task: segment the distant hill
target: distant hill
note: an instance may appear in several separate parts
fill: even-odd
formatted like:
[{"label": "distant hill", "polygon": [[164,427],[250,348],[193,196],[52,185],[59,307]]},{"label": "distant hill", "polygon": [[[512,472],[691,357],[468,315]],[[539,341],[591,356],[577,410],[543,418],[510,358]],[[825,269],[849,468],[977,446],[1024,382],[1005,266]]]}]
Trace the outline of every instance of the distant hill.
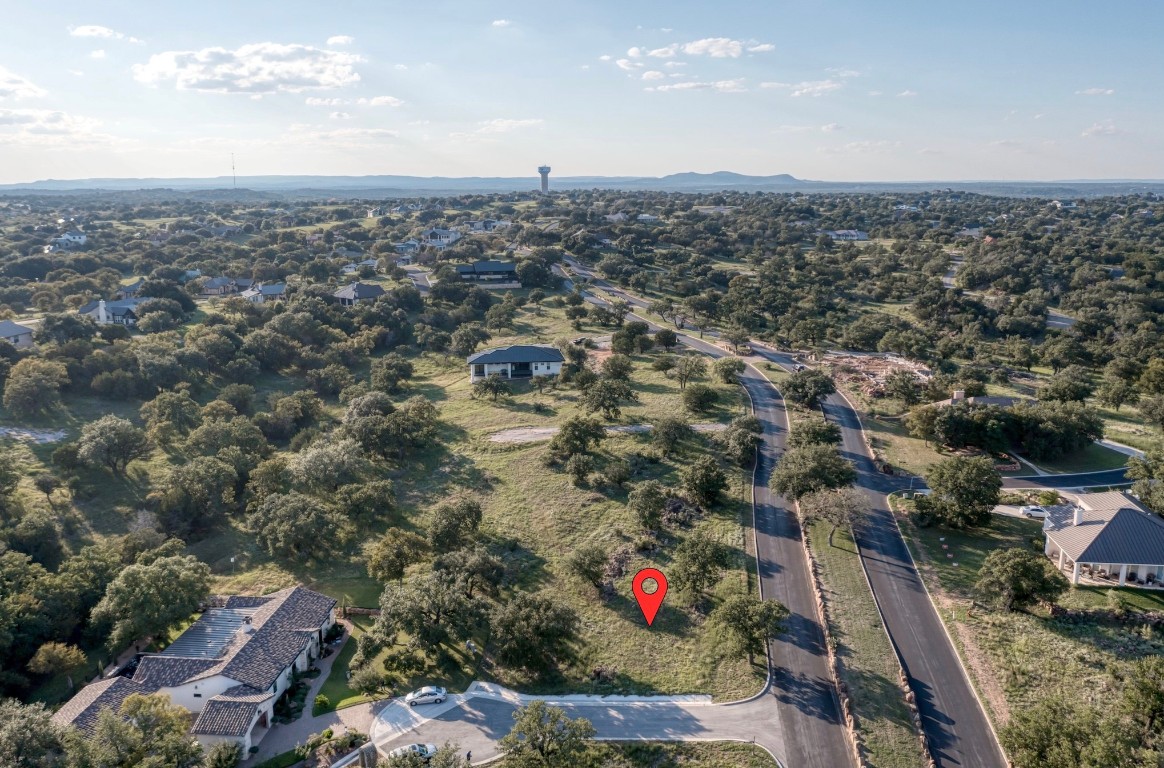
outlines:
[{"label": "distant hill", "polygon": [[[106,178],[63,180],[43,180],[29,183],[0,185],[0,194],[45,194],[153,190],[167,190],[182,194],[211,190],[228,193],[237,186],[237,194],[247,192],[298,197],[323,196],[377,198],[530,191],[537,189],[540,180],[532,175],[519,177],[426,177],[395,175],[346,176],[289,175],[239,176],[237,182],[230,177],[184,178]],[[1004,181],[836,182],[802,180],[787,174],[756,176],[724,171],[708,173],[684,172],[659,177],[607,176],[550,177],[551,190],[589,189],[593,188],[635,191],[711,192],[722,191],[817,192],[921,192],[935,190],[948,190],[1007,196],[1086,197],[1140,193],[1164,193],[1164,180]]]}]

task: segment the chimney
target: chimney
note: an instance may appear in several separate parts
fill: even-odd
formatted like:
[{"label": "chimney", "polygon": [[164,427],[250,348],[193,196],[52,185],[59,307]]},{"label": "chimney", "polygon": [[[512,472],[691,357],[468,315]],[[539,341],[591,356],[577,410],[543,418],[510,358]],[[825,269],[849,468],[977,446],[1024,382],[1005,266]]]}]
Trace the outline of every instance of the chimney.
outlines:
[{"label": "chimney", "polygon": [[952,396],[952,401],[956,401],[954,402],[965,400],[966,395],[964,390],[954,390]]},{"label": "chimney", "polygon": [[97,320],[98,324],[108,324],[108,319],[105,299],[100,299],[98,306],[98,313]]},{"label": "chimney", "polygon": [[1073,526],[1080,526],[1083,522],[1083,515],[1084,511],[1082,507],[1076,506],[1074,509]]}]

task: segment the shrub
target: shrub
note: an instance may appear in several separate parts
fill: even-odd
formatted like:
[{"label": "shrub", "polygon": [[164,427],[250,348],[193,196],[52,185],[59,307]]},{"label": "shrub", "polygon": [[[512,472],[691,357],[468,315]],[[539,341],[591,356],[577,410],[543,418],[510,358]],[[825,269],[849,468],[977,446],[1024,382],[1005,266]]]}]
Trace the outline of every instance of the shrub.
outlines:
[{"label": "shrub", "polygon": [[329,698],[323,694],[318,694],[314,700],[314,708],[318,710],[325,710],[330,709],[331,705]]}]

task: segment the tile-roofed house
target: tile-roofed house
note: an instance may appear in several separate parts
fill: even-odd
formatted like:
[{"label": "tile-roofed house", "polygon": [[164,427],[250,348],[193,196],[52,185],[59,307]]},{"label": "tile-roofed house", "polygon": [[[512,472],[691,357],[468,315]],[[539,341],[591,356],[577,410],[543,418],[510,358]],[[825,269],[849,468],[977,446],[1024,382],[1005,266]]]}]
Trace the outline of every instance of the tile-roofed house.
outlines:
[{"label": "tile-roofed house", "polygon": [[336,291],[333,295],[342,305],[351,306],[362,301],[372,301],[384,295],[385,291],[382,286],[375,284],[362,283],[357,281]]},{"label": "tile-roofed house", "polygon": [[475,382],[488,376],[496,374],[504,378],[521,378],[556,375],[560,373],[564,357],[561,351],[555,347],[546,345],[514,345],[512,346],[489,349],[470,355],[467,359],[470,369],[471,381]]},{"label": "tile-roofed house", "polygon": [[0,322],[0,340],[4,340],[11,344],[17,349],[27,348],[33,345],[33,329],[9,320],[4,320]]},{"label": "tile-roofed house", "polygon": [[1164,580],[1164,520],[1141,505],[1137,499],[1124,492],[1109,491],[1101,493],[1080,494],[1075,505],[1051,507],[1044,522],[1045,552],[1077,584],[1084,578],[1115,580],[1123,587],[1130,579],[1144,585],[1160,585]]},{"label": "tile-roofed house", "polygon": [[289,688],[294,671],[305,671],[322,650],[324,636],[334,622],[335,600],[298,586],[260,597],[231,596],[224,608],[210,608],[162,653],[142,656],[132,678],[114,677],[85,687],[53,717],[59,724],[91,729],[102,708],[117,711],[130,693],[165,693],[172,702],[198,715],[192,734],[206,747],[221,741],[234,741],[249,751],[256,727],[266,729],[270,725],[275,701]]}]

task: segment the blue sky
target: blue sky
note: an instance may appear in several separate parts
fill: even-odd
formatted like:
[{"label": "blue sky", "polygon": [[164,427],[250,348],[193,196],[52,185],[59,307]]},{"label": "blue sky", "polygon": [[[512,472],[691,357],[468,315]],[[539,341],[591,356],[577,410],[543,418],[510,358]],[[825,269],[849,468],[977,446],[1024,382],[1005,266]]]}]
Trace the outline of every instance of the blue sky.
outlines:
[{"label": "blue sky", "polygon": [[0,30],[0,182],[103,176],[208,176],[229,174],[232,151],[240,174],[534,175],[537,164],[550,163],[556,175],[642,175],[721,170],[833,180],[1164,178],[1164,59],[1158,51],[1164,4],[1145,0],[1107,3],[982,0],[972,4],[855,0],[673,1],[541,0],[535,3],[458,0],[351,2],[86,2],[58,0],[52,3],[8,3]]}]

